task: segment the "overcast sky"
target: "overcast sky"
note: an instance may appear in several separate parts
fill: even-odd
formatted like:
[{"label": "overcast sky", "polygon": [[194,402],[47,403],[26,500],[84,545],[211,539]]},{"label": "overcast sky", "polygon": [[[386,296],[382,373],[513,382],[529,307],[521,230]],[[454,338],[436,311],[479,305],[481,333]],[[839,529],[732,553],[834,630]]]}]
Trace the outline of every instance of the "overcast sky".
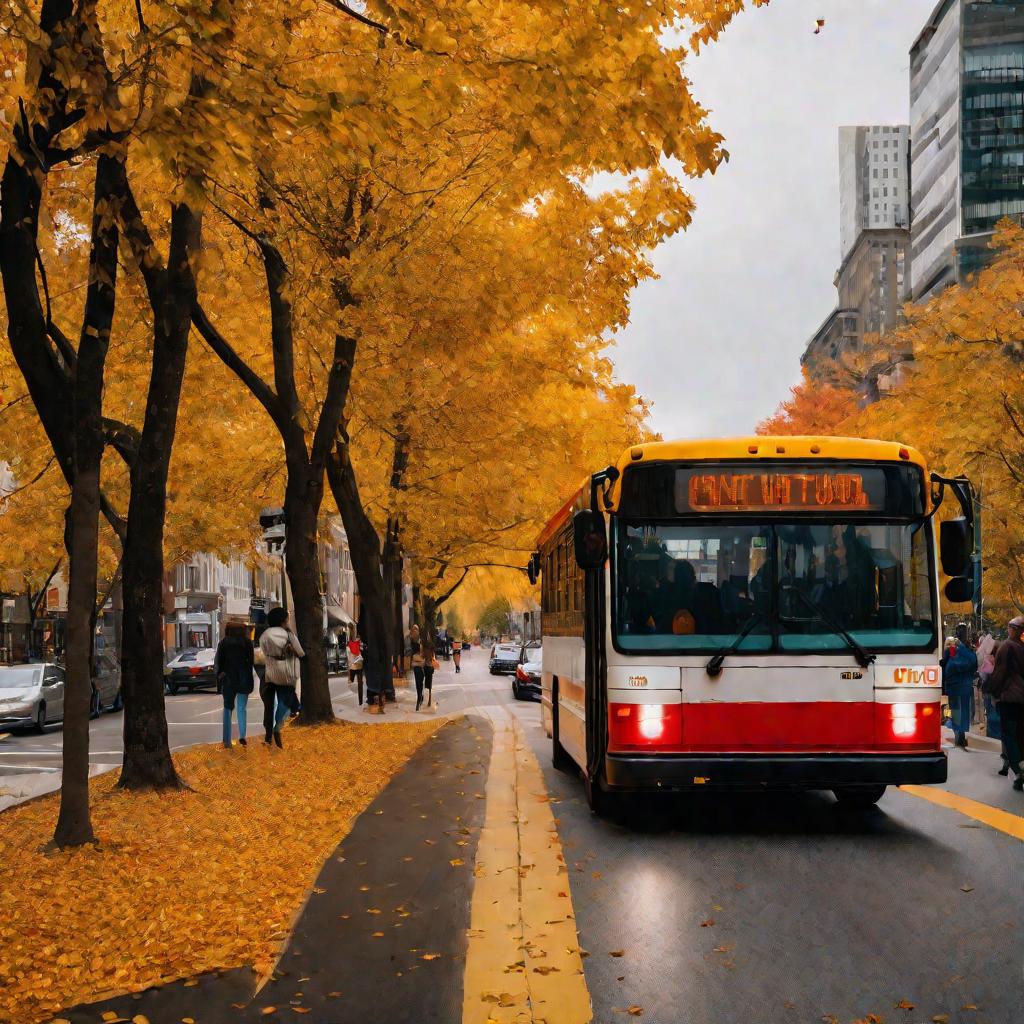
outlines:
[{"label": "overcast sky", "polygon": [[[725,137],[731,159],[716,174],[690,184],[698,205],[691,227],[656,250],[655,261],[660,280],[643,284],[634,294],[632,320],[611,351],[621,377],[654,403],[653,427],[667,437],[744,435],[773,410],[800,376],[799,357],[806,342],[837,303],[833,279],[839,261],[838,132],[839,125],[909,122],[909,50],[936,0],[773,0],[769,7],[745,11],[726,31],[717,44],[686,65],[697,98],[712,111],[711,122]],[[821,34],[813,35],[814,20],[827,19]]]}]

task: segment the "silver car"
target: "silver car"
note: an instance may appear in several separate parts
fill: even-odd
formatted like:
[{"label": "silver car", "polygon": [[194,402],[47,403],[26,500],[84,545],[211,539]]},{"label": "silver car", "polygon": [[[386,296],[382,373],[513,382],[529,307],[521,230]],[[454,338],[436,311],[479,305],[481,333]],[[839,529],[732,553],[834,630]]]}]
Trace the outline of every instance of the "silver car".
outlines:
[{"label": "silver car", "polygon": [[33,726],[42,733],[47,724],[64,720],[65,673],[63,668],[53,663],[34,663],[0,666],[0,729]]}]

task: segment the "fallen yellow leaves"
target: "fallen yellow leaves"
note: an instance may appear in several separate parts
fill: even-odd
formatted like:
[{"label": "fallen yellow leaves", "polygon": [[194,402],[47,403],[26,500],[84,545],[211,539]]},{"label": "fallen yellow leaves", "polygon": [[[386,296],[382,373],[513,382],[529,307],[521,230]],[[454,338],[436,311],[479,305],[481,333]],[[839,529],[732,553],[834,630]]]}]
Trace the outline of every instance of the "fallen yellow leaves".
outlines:
[{"label": "fallen yellow leaves", "polygon": [[357,817],[436,726],[392,724],[289,728],[285,751],[204,746],[174,757],[178,770],[193,790],[169,794],[129,794],[116,789],[116,772],[91,780],[94,826],[100,845],[61,853],[43,852],[43,842],[52,833],[58,809],[56,796],[4,811],[0,838],[0,889],[6,896],[0,925],[0,1020],[17,1020],[22,1024],[52,1019],[62,1007],[88,1001],[113,990],[129,992],[218,969],[252,965],[259,973],[272,967],[292,919],[320,869]]}]

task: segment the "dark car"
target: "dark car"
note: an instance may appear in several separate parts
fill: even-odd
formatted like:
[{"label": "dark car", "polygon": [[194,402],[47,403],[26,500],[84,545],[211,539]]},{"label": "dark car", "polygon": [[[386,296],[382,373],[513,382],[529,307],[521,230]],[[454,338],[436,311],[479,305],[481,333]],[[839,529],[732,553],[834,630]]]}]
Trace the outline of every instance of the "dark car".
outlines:
[{"label": "dark car", "polygon": [[541,701],[542,663],[542,648],[539,642],[532,642],[521,649],[521,661],[516,669],[512,684],[512,694],[516,700]]},{"label": "dark car", "polygon": [[492,675],[505,674],[514,674],[519,664],[521,650],[518,643],[501,642],[495,644],[492,648],[489,663],[489,670]]},{"label": "dark car", "polygon": [[90,710],[91,717],[95,717],[107,710],[120,710],[122,705],[120,664],[115,656],[105,652],[96,655],[93,666],[92,681],[93,686]]},{"label": "dark car", "polygon": [[214,672],[215,648],[189,648],[184,650],[165,666],[165,682],[168,692],[173,695],[184,689],[191,691],[198,689],[207,689],[218,690],[218,684]]}]

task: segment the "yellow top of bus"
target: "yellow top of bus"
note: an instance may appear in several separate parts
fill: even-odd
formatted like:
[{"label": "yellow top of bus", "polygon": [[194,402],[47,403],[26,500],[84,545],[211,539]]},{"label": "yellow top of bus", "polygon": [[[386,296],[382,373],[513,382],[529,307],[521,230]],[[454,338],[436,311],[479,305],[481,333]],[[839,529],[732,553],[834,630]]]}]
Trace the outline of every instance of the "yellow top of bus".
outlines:
[{"label": "yellow top of bus", "polygon": [[620,474],[619,480],[609,491],[604,507],[611,511],[617,510],[621,491],[621,474],[628,466],[667,461],[707,460],[711,461],[772,459],[781,460],[830,460],[868,462],[906,462],[920,466],[927,480],[926,461],[917,450],[897,442],[826,436],[752,436],[734,438],[661,441],[632,446],[623,453],[617,464]]}]

